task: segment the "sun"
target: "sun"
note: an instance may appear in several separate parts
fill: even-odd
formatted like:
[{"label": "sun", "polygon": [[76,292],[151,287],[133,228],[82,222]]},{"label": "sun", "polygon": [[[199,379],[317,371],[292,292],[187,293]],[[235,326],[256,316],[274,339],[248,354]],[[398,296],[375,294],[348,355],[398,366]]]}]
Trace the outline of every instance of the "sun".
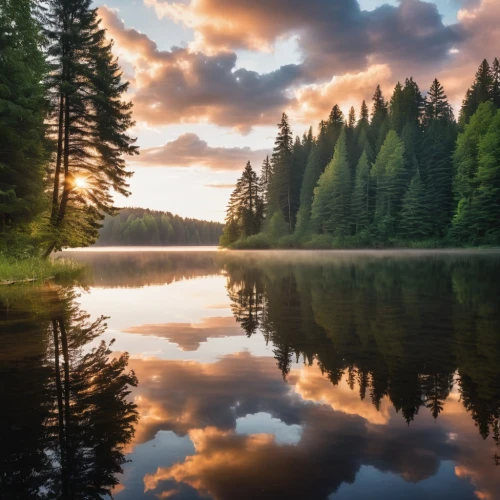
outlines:
[{"label": "sun", "polygon": [[81,189],[86,189],[88,186],[87,180],[81,177],[76,177],[74,181],[75,185],[76,188]]}]

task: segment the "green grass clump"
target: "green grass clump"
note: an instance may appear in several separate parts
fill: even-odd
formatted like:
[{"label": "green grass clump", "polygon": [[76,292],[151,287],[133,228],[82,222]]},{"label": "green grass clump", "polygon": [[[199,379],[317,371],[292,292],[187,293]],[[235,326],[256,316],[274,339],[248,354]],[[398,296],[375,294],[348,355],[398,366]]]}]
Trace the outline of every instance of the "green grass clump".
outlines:
[{"label": "green grass clump", "polygon": [[53,277],[58,281],[68,281],[76,279],[82,276],[86,269],[86,265],[65,258],[49,259],[34,258],[18,259],[13,259],[0,255],[0,282],[5,281],[19,281],[29,279],[35,279],[39,282]]}]

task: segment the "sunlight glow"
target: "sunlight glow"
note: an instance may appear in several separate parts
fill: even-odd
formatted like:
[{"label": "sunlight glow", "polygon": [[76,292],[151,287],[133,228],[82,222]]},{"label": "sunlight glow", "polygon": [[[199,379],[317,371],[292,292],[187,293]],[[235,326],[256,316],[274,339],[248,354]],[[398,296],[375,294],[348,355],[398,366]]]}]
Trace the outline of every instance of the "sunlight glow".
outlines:
[{"label": "sunlight glow", "polygon": [[81,189],[86,189],[88,186],[87,180],[84,178],[80,177],[76,177],[74,181],[75,185],[76,188]]}]

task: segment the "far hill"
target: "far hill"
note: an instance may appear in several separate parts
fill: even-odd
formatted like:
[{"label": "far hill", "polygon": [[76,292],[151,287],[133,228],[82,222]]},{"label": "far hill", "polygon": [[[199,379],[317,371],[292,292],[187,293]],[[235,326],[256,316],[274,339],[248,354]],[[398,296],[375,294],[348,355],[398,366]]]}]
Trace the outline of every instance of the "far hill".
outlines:
[{"label": "far hill", "polygon": [[100,246],[173,246],[188,245],[192,246],[205,245],[217,245],[224,226],[220,223],[180,217],[171,213],[140,208],[124,208],[116,217],[107,216],[104,220],[99,239],[95,245]]}]

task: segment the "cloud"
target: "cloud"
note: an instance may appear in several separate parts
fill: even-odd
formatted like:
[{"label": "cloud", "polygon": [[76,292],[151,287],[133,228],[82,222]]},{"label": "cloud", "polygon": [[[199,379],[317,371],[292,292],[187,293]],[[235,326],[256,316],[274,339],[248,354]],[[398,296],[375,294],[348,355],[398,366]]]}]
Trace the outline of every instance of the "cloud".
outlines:
[{"label": "cloud", "polygon": [[247,147],[241,148],[219,148],[211,147],[204,141],[199,138],[196,134],[190,133],[186,133],[174,140],[160,147],[153,148],[142,150],[140,155],[136,161],[145,166],[180,167],[203,167],[214,170],[234,170],[241,171],[249,160],[254,167],[259,166],[270,151],[266,150],[253,150]]},{"label": "cloud", "polygon": [[[310,0],[275,0],[271,2],[255,2],[251,0],[190,0],[184,1],[144,0],[146,5],[155,9],[159,17],[171,19],[195,30],[195,40],[190,46],[162,51],[145,35],[125,26],[115,10],[104,7],[99,8],[105,25],[116,42],[115,52],[124,58],[126,72],[132,75],[131,99],[135,102],[135,118],[152,126],[182,123],[209,123],[233,128],[245,134],[254,126],[275,124],[284,109],[290,113],[292,122],[309,123],[327,115],[333,104],[340,103],[345,109],[353,105],[358,108],[362,99],[368,99],[379,82],[388,92],[397,81],[413,75],[424,91],[436,75],[443,80],[450,99],[456,108],[472,80],[475,69],[484,56],[491,58],[500,41],[497,0],[463,0],[456,25],[444,25],[436,4],[420,0],[402,0],[395,6],[383,5],[370,11],[361,10],[357,0]],[[300,61],[264,74],[238,67],[235,50],[272,51],[277,40],[297,40]]]},{"label": "cloud", "polygon": [[129,328],[124,332],[129,333],[136,333],[142,335],[160,337],[178,345],[182,351],[195,351],[200,347],[200,343],[207,342],[209,338],[222,338],[238,336],[244,336],[245,332],[232,316],[228,317],[216,317],[206,318],[199,324],[172,323],[166,324],[161,324],[143,325]]},{"label": "cloud", "polygon": [[145,0],[145,4],[155,9],[159,17],[166,17],[182,23],[195,31],[195,41],[192,45],[193,49],[213,53],[238,49],[271,50],[277,39],[296,36],[307,73],[320,77],[331,78],[332,74],[339,75],[347,71],[360,71],[370,64],[390,64],[399,68],[423,68],[436,63],[440,63],[449,57],[449,49],[461,39],[461,33],[457,26],[445,26],[435,4],[416,0],[402,0],[398,6],[383,5],[371,11],[362,11],[357,0],[312,0],[308,2],[301,0],[275,0],[271,2],[256,2],[252,0],[192,0],[188,3],[163,0]]},{"label": "cloud", "polygon": [[393,84],[392,72],[388,64],[376,64],[371,66],[365,71],[357,73],[349,73],[333,77],[331,81],[323,84],[317,84],[305,85],[297,91],[296,100],[297,104],[293,109],[292,113],[295,118],[304,123],[311,123],[325,117],[328,110],[332,107],[332,103],[338,103],[346,112],[354,102],[358,112],[360,103],[365,99],[369,106],[376,85],[380,84],[385,92],[387,98]]},{"label": "cloud", "polygon": [[467,43],[456,45],[456,51],[453,55],[453,61],[440,72],[439,77],[445,87],[448,96],[455,106],[459,105],[465,94],[466,89],[472,84],[476,70],[482,60],[486,57],[491,63],[494,57],[500,57],[500,8],[497,0],[483,0],[479,2],[470,2],[457,13]]},{"label": "cloud", "polygon": [[181,123],[208,122],[237,129],[242,132],[248,132],[253,125],[264,125],[275,124],[282,110],[294,101],[290,89],[302,79],[301,66],[291,64],[265,74],[236,67],[237,55],[231,52],[218,53],[213,55],[178,47],[165,51],[158,50],[157,45],[146,36],[133,29],[127,29],[114,10],[102,6],[99,10],[109,34],[116,42],[115,53],[132,66],[134,74],[131,98],[134,103],[134,118],[153,126]]},{"label": "cloud", "polygon": [[235,184],[228,184],[218,183],[215,183],[211,184],[206,184],[205,187],[207,187],[219,189],[233,189],[235,186]]}]

